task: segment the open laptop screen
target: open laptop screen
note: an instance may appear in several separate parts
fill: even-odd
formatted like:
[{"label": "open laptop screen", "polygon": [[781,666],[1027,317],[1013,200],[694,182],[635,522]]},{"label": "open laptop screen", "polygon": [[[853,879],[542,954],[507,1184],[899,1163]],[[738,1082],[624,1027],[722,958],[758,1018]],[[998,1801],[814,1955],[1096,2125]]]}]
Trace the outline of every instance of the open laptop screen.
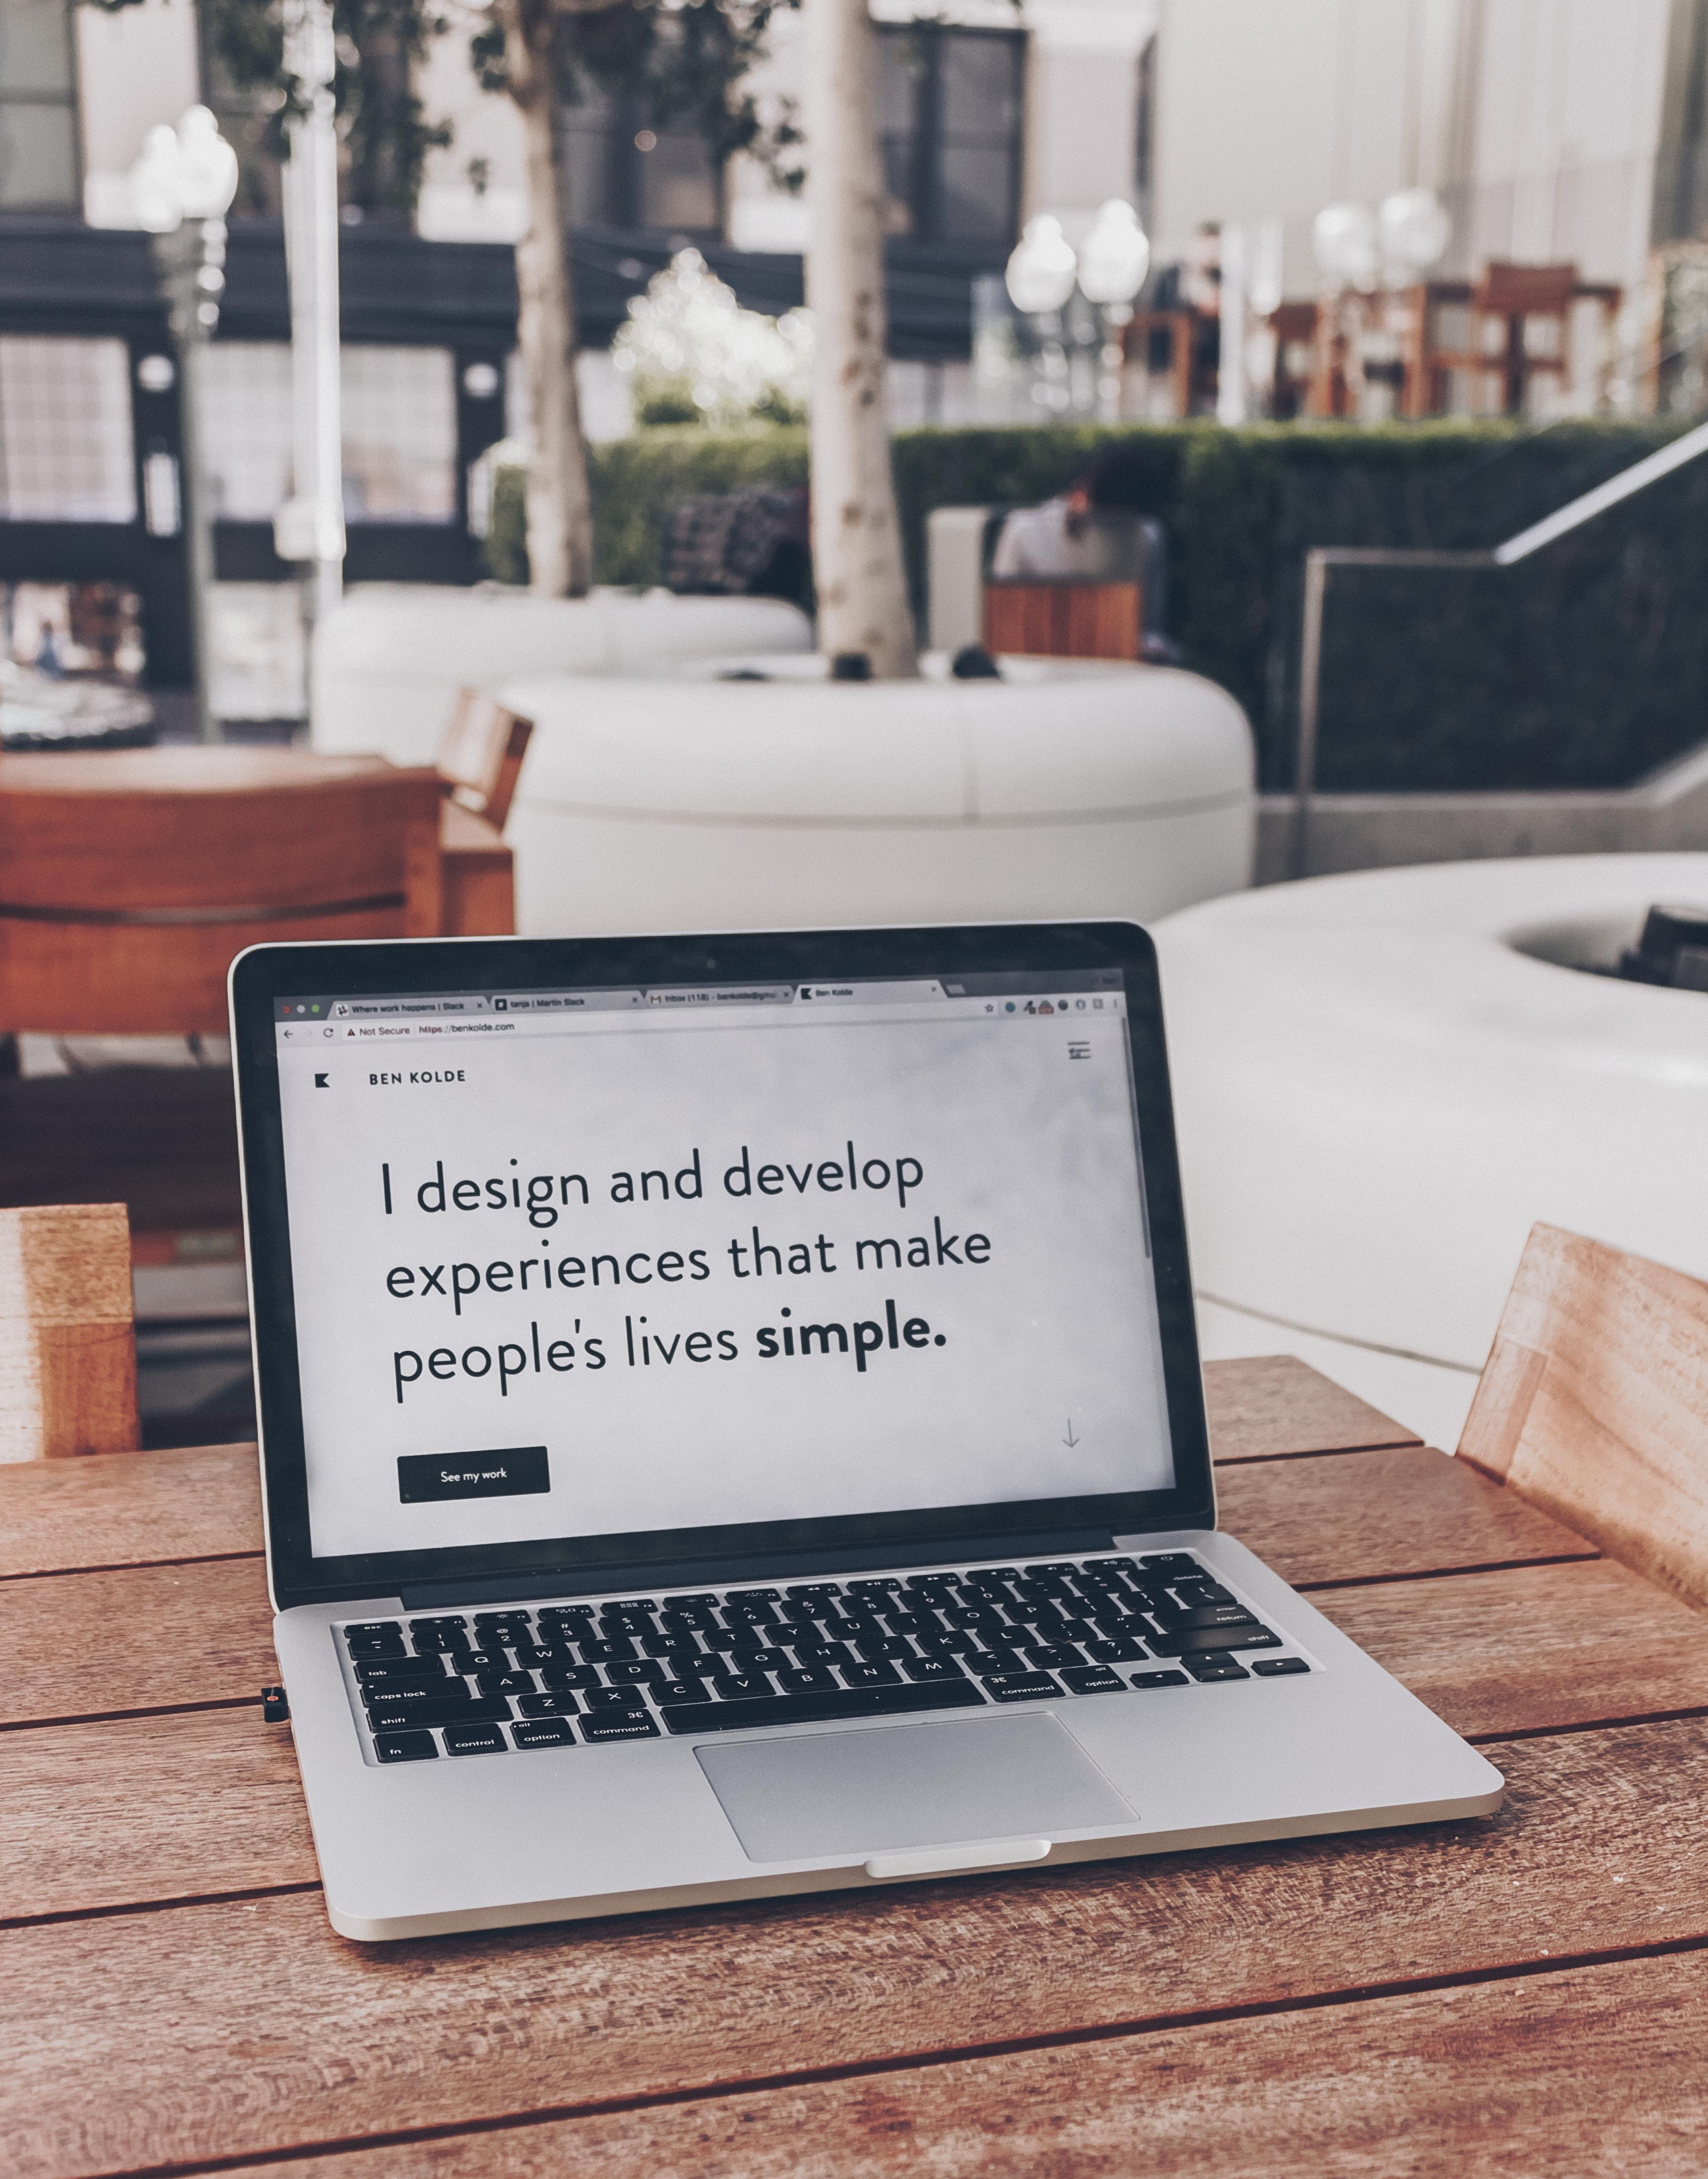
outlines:
[{"label": "open laptop screen", "polygon": [[1122,970],[976,974],[944,962],[938,974],[834,981],[402,991],[275,998],[274,1025],[310,1540],[317,1560],[1166,1490],[1174,1484]]}]

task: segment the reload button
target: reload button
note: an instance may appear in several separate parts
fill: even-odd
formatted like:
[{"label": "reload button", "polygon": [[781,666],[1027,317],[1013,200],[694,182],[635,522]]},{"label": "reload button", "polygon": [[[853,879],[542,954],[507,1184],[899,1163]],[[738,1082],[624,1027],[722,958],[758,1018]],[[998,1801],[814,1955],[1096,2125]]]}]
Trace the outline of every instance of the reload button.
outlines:
[{"label": "reload button", "polygon": [[547,1447],[536,1446],[398,1457],[399,1498],[402,1504],[547,1493],[550,1489]]}]

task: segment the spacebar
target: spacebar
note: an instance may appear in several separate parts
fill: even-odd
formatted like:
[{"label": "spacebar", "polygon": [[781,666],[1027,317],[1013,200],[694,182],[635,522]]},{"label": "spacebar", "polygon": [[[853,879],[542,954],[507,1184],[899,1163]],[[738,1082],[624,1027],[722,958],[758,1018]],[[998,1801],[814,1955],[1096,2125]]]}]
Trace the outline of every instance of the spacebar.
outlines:
[{"label": "spacebar", "polygon": [[962,1681],[660,1705],[660,1713],[671,1732],[679,1734],[727,1731],[798,1723],[840,1721],[883,1715],[983,1705],[985,1698],[971,1681]]}]

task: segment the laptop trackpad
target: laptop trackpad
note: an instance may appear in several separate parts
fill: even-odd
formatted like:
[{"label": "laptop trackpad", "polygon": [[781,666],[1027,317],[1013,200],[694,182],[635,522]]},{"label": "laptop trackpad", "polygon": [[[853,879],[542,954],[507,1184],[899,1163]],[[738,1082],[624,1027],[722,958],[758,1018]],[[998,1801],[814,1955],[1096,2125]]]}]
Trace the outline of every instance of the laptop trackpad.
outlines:
[{"label": "laptop trackpad", "polygon": [[1075,1830],[1129,1827],[1135,1814],[1055,1717],[1030,1714],[703,1746],[695,1749],[698,1759],[750,1860],[774,1862],[1021,1836],[1049,1837]]}]

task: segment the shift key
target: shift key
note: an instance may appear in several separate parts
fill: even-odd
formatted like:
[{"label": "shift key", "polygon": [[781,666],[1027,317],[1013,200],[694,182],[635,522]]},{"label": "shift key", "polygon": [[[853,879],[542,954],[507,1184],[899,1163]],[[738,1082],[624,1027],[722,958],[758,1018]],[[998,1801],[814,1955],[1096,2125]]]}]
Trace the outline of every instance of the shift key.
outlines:
[{"label": "shift key", "polygon": [[437,1699],[424,1702],[375,1701],[369,1705],[370,1727],[376,1732],[408,1727],[490,1721],[508,1721],[513,1715],[509,1699],[501,1697],[475,1699]]}]

